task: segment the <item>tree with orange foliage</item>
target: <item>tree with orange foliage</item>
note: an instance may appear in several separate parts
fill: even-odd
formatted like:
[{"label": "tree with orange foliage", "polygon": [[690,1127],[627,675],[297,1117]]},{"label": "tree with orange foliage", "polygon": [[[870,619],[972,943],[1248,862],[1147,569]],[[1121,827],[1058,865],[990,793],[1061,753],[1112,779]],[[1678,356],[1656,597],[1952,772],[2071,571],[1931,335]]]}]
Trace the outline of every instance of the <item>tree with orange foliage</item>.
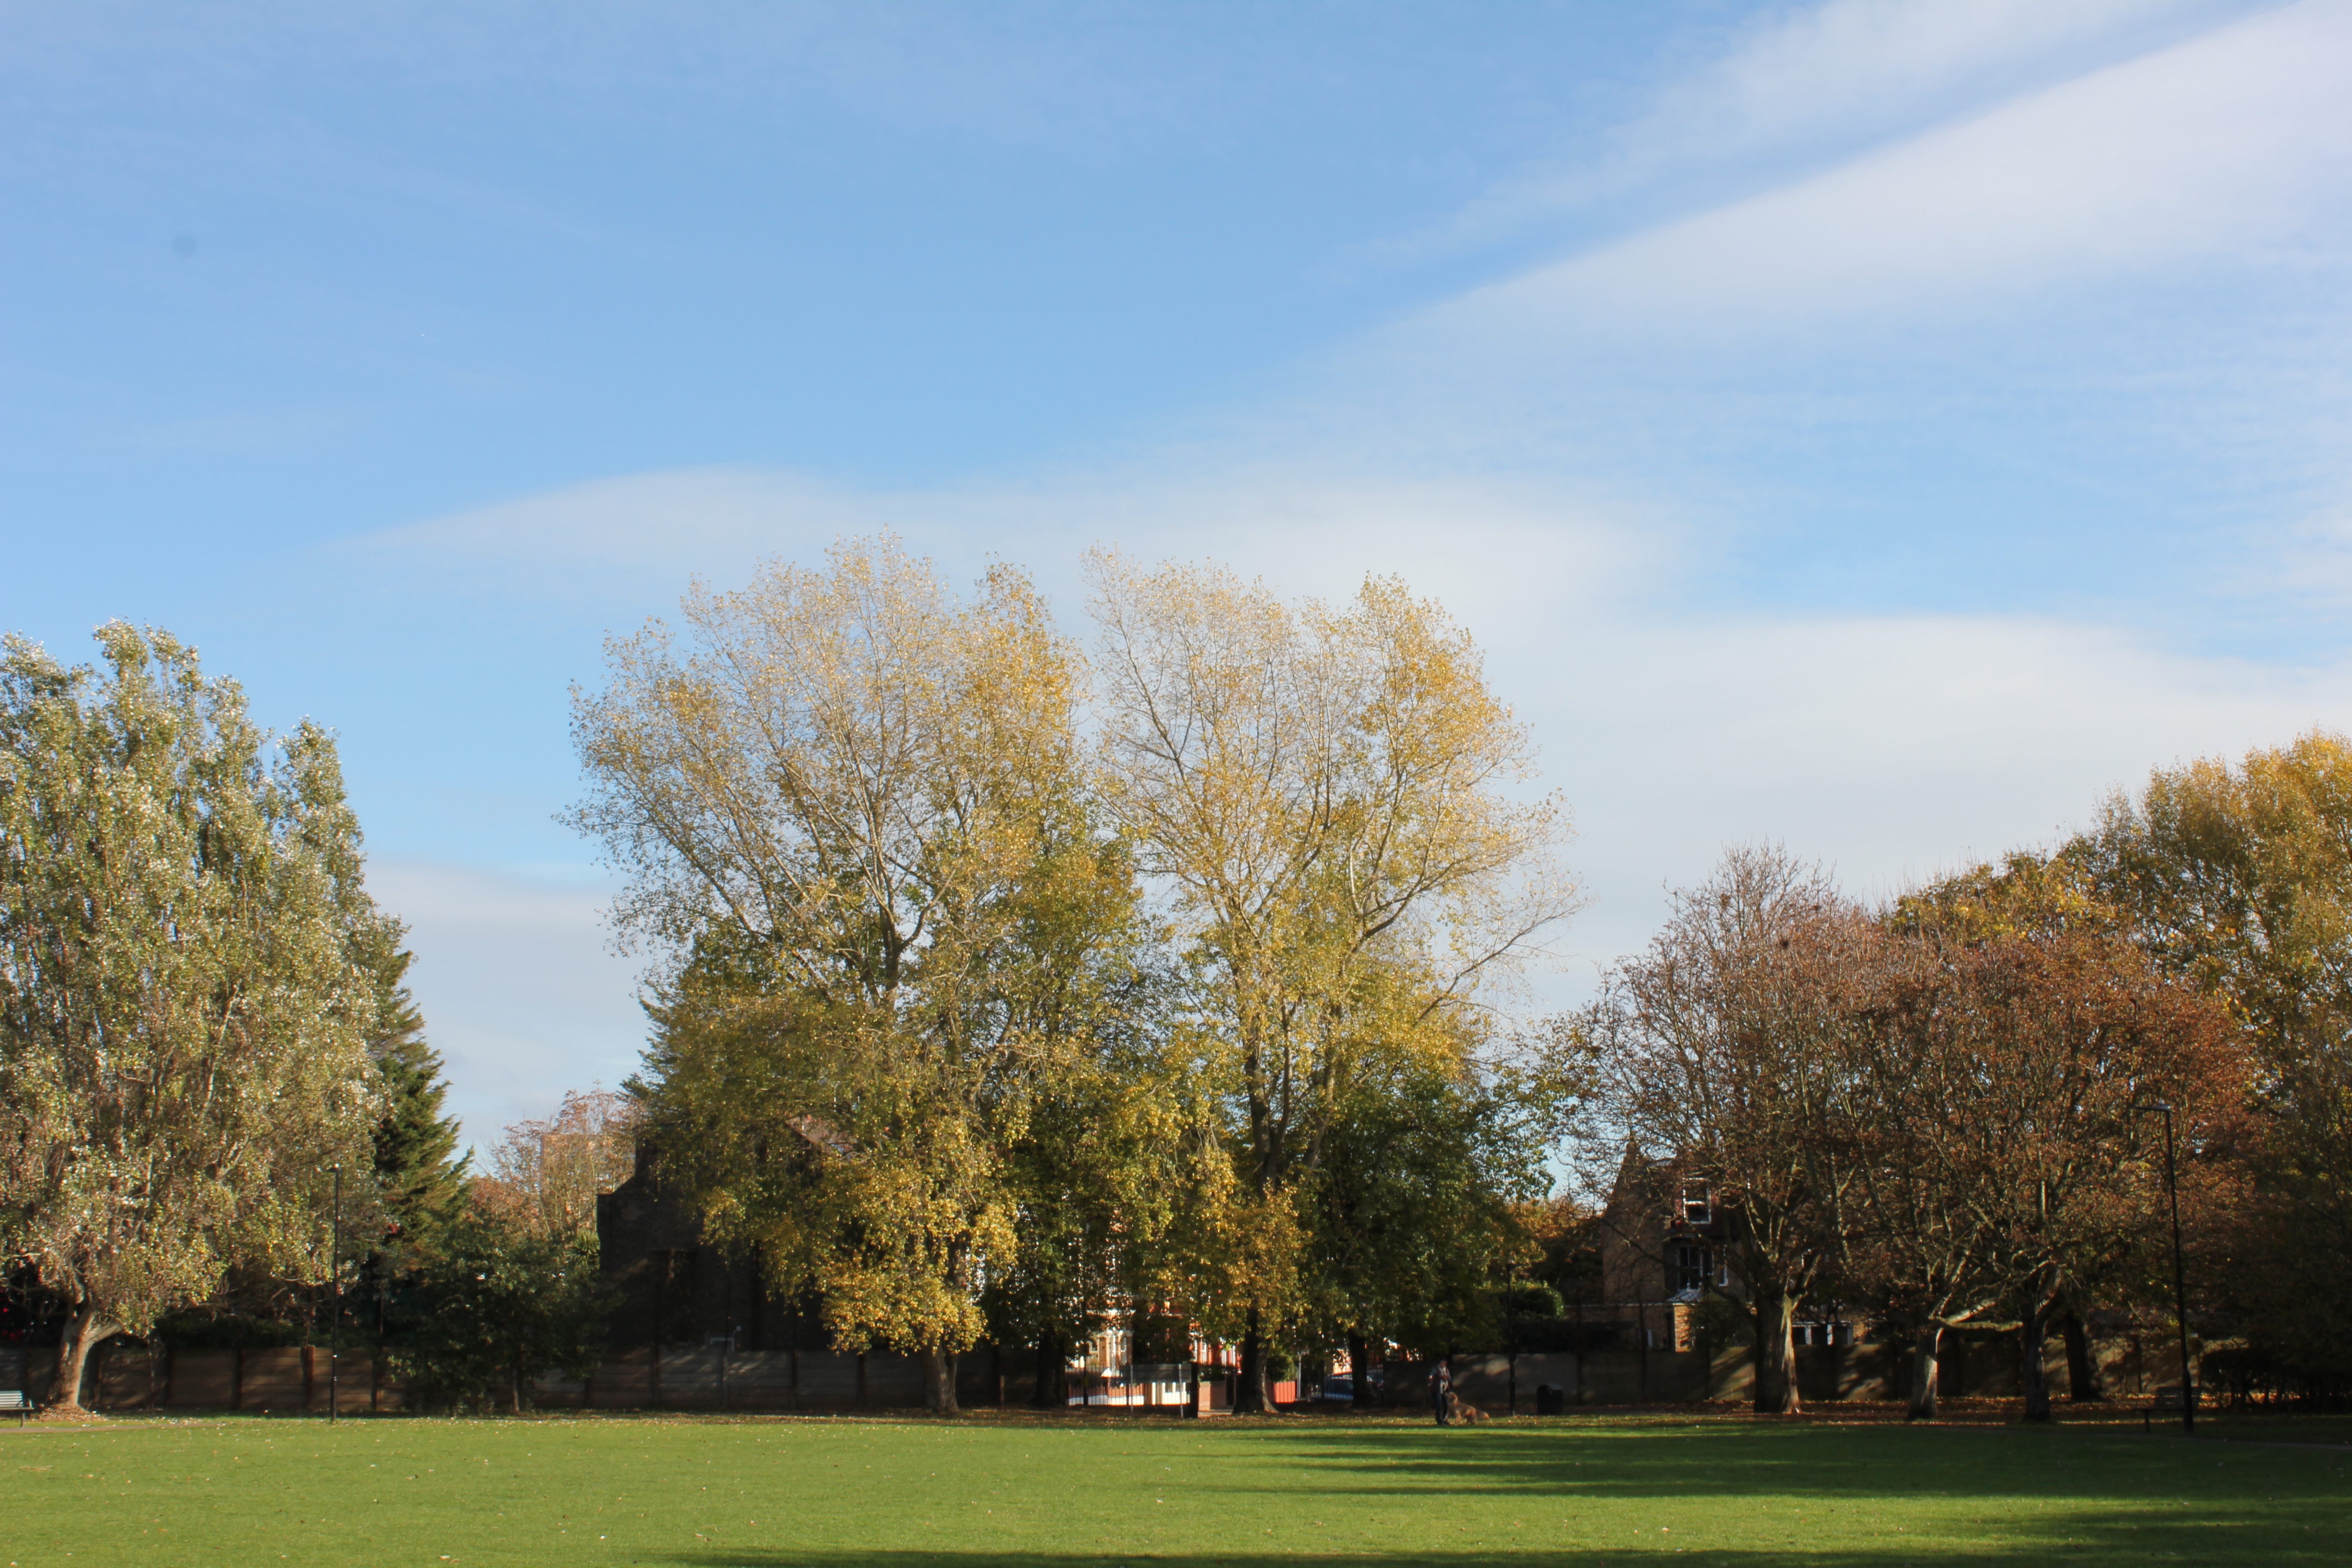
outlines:
[{"label": "tree with orange foliage", "polygon": [[2210,757],[2154,773],[2140,792],[2111,797],[2097,826],[2063,850],[2126,920],[2132,938],[2167,972],[2212,994],[2226,1005],[2258,1064],[2252,1092],[2256,1136],[2246,1163],[2254,1187],[2224,1225],[2210,1227],[2227,1289],[2217,1300],[2249,1342],[2232,1355],[2242,1387],[2256,1381],[2276,1391],[2342,1395],[2352,1381],[2352,738],[2316,730],[2285,746],[2254,749],[2237,761]]},{"label": "tree with orange foliage", "polygon": [[1902,903],[1891,921],[1899,944],[1885,950],[1865,1028],[1853,1035],[1860,1071],[1857,1219],[1897,1301],[1910,1298],[1916,1325],[1912,1413],[1933,1414],[1937,1345],[1943,1329],[2007,1300],[2021,1324],[2021,1373],[2028,1421],[2051,1419],[2042,1345],[2062,1301],[2095,1300],[2158,1252],[2166,1197],[2154,1106],[2168,1103],[2189,1150],[2225,1147],[2234,1133],[2249,1079],[2247,1053],[2223,1012],[2191,988],[2168,980],[2118,931],[2118,921],[2066,866],[2023,855],[1946,882]]},{"label": "tree with orange foliage", "polygon": [[533,1235],[572,1236],[594,1231],[597,1196],[612,1192],[632,1174],[638,1109],[628,1096],[599,1088],[587,1091],[567,1091],[553,1116],[509,1124],[488,1157],[488,1173],[474,1183],[476,1206],[494,1208]]}]

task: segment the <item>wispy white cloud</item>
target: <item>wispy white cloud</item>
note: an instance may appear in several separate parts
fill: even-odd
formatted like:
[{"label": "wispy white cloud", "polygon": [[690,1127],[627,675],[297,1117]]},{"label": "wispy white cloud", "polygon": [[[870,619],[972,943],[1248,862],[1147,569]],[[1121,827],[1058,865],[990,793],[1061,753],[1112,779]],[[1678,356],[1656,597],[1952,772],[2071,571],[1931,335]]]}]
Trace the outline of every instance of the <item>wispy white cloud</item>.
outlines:
[{"label": "wispy white cloud", "polygon": [[1649,109],[1613,130],[1603,149],[1567,163],[1530,165],[1502,179],[1438,227],[1384,247],[1407,253],[1480,245],[1537,223],[1642,191],[1645,206],[1696,195],[1712,205],[1760,180],[1784,179],[1792,165],[1838,159],[2178,40],[2256,8],[2245,0],[2084,0],[2056,5],[2024,0],[1830,0],[1825,4],[1773,11],[1730,32],[1716,58],[1664,82]]},{"label": "wispy white cloud", "polygon": [[1725,58],[1669,86],[1654,112],[1627,129],[1623,140],[1650,157],[1756,155],[1810,142],[1883,132],[1948,108],[1959,98],[2000,94],[2048,69],[2072,70],[2147,43],[2152,30],[2248,9],[2183,0],[2078,0],[2058,6],[2033,0],[1833,0],[1780,15],[1751,29]]},{"label": "wispy white cloud", "polygon": [[2300,242],[2341,244],[2352,157],[2352,8],[2309,0],[2142,58],[2083,76],[1975,118],[1870,153],[1823,174],[1688,218],[1480,290],[1433,313],[1441,327],[1518,337],[1534,322],[1613,331],[1710,332],[1885,310],[1941,310],[2034,287],[2154,268]]},{"label": "wispy white cloud", "polygon": [[[980,482],[935,490],[859,491],[773,470],[726,468],[616,477],[369,534],[335,547],[337,556],[362,564],[369,578],[409,591],[550,604],[592,612],[668,598],[693,574],[720,582],[770,555],[813,556],[836,537],[889,530],[960,574],[976,574],[992,554],[1027,564],[1075,605],[1076,580],[1067,568],[1088,544],[1141,538],[1164,542],[1172,553],[1217,555],[1307,592],[1346,594],[1366,571],[1435,570],[1435,586],[1455,602],[1518,595],[1559,571],[1490,572],[1496,559],[1550,566],[1574,560],[1578,596],[1667,572],[1676,552],[1672,527],[1654,517],[1629,528],[1630,507],[1497,477],[1383,475],[1342,479],[1307,465],[1242,467],[1224,461],[1205,471],[1155,463],[1081,471],[1025,484]],[[1433,557],[1427,547],[1435,529],[1453,547]]]}]

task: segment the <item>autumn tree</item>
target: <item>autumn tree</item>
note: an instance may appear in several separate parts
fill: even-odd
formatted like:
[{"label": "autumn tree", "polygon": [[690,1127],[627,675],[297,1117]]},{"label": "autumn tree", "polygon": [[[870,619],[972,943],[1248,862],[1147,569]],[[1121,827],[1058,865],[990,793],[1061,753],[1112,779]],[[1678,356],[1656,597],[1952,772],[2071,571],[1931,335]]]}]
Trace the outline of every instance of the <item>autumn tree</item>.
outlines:
[{"label": "autumn tree", "polygon": [[556,1237],[593,1236],[597,1197],[614,1190],[633,1173],[638,1107],[626,1095],[600,1089],[566,1092],[552,1117],[530,1119],[507,1126],[488,1155],[487,1176],[478,1184],[478,1201],[500,1211],[527,1233]]},{"label": "autumn tree", "polygon": [[1977,1068],[1976,1090],[1948,1109],[1945,1134],[1967,1140],[1953,1171],[1992,1228],[1995,1263],[2015,1289],[2027,1420],[2051,1417],[2042,1349],[2053,1314],[2069,1293],[2086,1300],[2136,1252],[2154,1261],[2164,1234],[2160,1135],[2153,1103],[2171,1104],[2193,1148],[2207,1130],[2234,1115],[2236,1088],[2221,1019],[2195,994],[2150,973],[2136,952],[2117,942],[2069,936],[1992,941],[1958,957],[1947,995],[1958,1018],[1947,1026],[1945,1047],[1958,1064]]},{"label": "autumn tree", "polygon": [[2155,772],[2137,795],[2113,795],[2095,826],[2063,851],[2127,920],[2132,938],[2164,969],[2222,1000],[2253,1055],[2263,1139],[2249,1153],[2259,1191],[2229,1228],[2239,1243],[2226,1276],[2253,1351],[2288,1382],[2337,1392],[2352,1384],[2352,741],[2316,731],[2284,747],[2254,749],[2235,763],[2211,758]]},{"label": "autumn tree", "polygon": [[1100,791],[1170,913],[1193,991],[1177,1049],[1192,1058],[1200,1120],[1181,1138],[1193,1199],[1177,1217],[1174,1269],[1202,1291],[1195,1312],[1242,1344],[1241,1408],[1263,1407],[1268,1330],[1298,1304],[1308,1228],[1307,1193],[1363,1071],[1394,1054],[1458,1073],[1486,983],[1524,959],[1572,901],[1546,858],[1563,824],[1558,804],[1511,793],[1532,772],[1528,737],[1487,685],[1476,647],[1441,610],[1390,580],[1371,579],[1346,605],[1287,604],[1263,586],[1213,567],[1140,568],[1112,553],[1091,559]]},{"label": "autumn tree", "polygon": [[2002,1041],[1979,992],[1987,971],[1975,958],[1985,943],[2074,933],[2116,933],[2118,917],[2065,865],[2021,853],[2000,867],[1981,866],[1900,898],[1881,916],[1890,939],[1877,945],[1857,994],[1864,1026],[1848,1034],[1856,1108],[1844,1131],[1855,1183],[1848,1222],[1854,1282],[1874,1292],[1888,1322],[1906,1328],[1912,1342],[1908,1415],[1916,1420],[1937,1415],[1940,1353],[1946,1331],[2008,1308],[2018,1285],[2007,1273],[1997,1188],[2007,1176],[1988,1166],[1981,1096],[2001,1068]]},{"label": "autumn tree", "polygon": [[903,1350],[926,1359],[934,1407],[954,1408],[952,1359],[982,1332],[984,1282],[1012,1262],[1018,1244],[1006,1152],[1024,1138],[1036,1085],[1081,1038],[1119,966],[1100,958],[1133,910],[1133,879],[1121,847],[1095,829],[1082,791],[1074,661],[1025,579],[999,568],[968,601],[886,539],[836,545],[822,572],[772,563],[740,593],[689,592],[678,633],[658,624],[610,645],[608,686],[575,700],[575,733],[590,791],[575,817],[628,879],[614,910],[622,930],[667,955],[644,1089],[665,1158],[698,1194],[714,1240],[757,1249],[781,1288],[816,1289],[838,1342]]},{"label": "autumn tree", "polygon": [[1857,976],[1866,972],[1877,931],[1864,913],[1842,897],[1824,872],[1772,847],[1729,850],[1707,882],[1672,894],[1670,919],[1643,952],[1617,964],[1584,1019],[1603,1074],[1609,1112],[1622,1137],[1710,1184],[1714,1203],[1731,1214],[1730,1259],[1751,1310],[1758,1348],[1757,1409],[1787,1412],[1800,1408],[1791,1328],[1798,1305],[1837,1274],[1855,1176],[1844,1134],[1853,1112],[1847,1036],[1855,1025]]},{"label": "autumn tree", "polygon": [[359,828],[345,801],[332,738],[309,723],[279,741],[253,725],[236,683],[204,677],[195,652],[166,635],[114,623],[99,631],[107,671],[63,668],[29,642],[10,637],[0,663],[0,1249],[70,1304],[50,1403],[74,1407],[89,1349],[117,1331],[143,1331],[166,1310],[203,1300],[232,1266],[311,1279],[325,1274],[331,1164],[366,1172],[383,1094],[368,1043],[381,1032],[379,975],[367,962],[389,939],[362,886]]},{"label": "autumn tree", "polygon": [[[1941,882],[1901,901],[1888,921],[1905,945],[1906,962],[1890,967],[1868,1032],[1871,1121],[1883,1133],[1867,1165],[1871,1195],[1907,1194],[1873,1226],[1881,1246],[1906,1251],[1898,1228],[1923,1219],[1943,1226],[1944,1271],[1924,1270],[1909,1281],[1915,1290],[1959,1301],[1980,1312],[1999,1298],[2021,1322],[2021,1377],[2029,1421],[2051,1418],[2042,1349],[2054,1315],[2067,1303],[2087,1304],[2158,1276],[2165,1233],[2158,1104],[2172,1106],[2197,1185],[2234,1142],[2246,1084],[2246,1054],[2221,1011],[2191,987],[2162,975],[2128,937],[2122,920],[2074,863],[2022,853]],[[1922,1324],[1920,1376],[1933,1379],[1933,1319]],[[1907,1242],[1915,1264],[1938,1256],[1934,1239]]]},{"label": "autumn tree", "polygon": [[1911,1344],[1906,1414],[1913,1419],[1933,1419],[1938,1413],[1938,1369],[1945,1333],[2000,1308],[2009,1297],[1997,1221],[1983,1204],[1985,1173],[1972,1164],[1980,1152],[1972,1110],[1987,1044],[1971,1027],[1976,1016],[1953,998],[1966,985],[1936,936],[1917,935],[1884,943],[1862,1026],[1853,1033],[1856,1110],[1842,1128],[1853,1174],[1846,1215],[1852,1281],[1873,1296],[1886,1321],[1907,1332]]}]

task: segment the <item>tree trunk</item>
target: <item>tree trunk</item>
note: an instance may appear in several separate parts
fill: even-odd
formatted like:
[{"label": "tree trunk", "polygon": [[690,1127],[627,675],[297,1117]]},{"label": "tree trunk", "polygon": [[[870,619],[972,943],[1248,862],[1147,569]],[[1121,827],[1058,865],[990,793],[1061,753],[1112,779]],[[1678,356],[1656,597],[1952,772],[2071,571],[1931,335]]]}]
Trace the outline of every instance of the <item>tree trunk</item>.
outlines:
[{"label": "tree trunk", "polygon": [[1241,1346],[1241,1363],[1234,1403],[1234,1414],[1265,1414],[1268,1408],[1265,1346],[1259,1310],[1254,1304],[1249,1310]]},{"label": "tree trunk", "polygon": [[1360,1333],[1350,1333],[1347,1341],[1350,1363],[1351,1405],[1357,1408],[1368,1407],[1371,1402],[1369,1397],[1370,1347],[1368,1339]]},{"label": "tree trunk", "polygon": [[2105,1398],[2084,1321],[2077,1312],[2069,1308],[2061,1321],[2068,1371],[2070,1402],[2102,1401]]},{"label": "tree trunk", "polygon": [[1066,1404],[1062,1391],[1063,1358],[1058,1335],[1046,1331],[1042,1334],[1037,1347],[1032,1406],[1042,1409],[1058,1407]]},{"label": "tree trunk", "polygon": [[80,1412],[79,1394],[90,1352],[117,1331],[115,1326],[106,1321],[93,1304],[86,1301],[76,1308],[68,1320],[58,1350],[57,1373],[44,1408],[56,1411]]},{"label": "tree trunk", "polygon": [[521,1361],[519,1355],[510,1365],[510,1400],[512,1413],[517,1415],[522,1414],[523,1407],[522,1388],[523,1380]]},{"label": "tree trunk", "polygon": [[2054,1421],[2043,1355],[2053,1301],[2047,1296],[2038,1296],[2030,1302],[2020,1327],[2020,1382],[2024,1399],[2023,1420],[2030,1423],[2047,1423]]},{"label": "tree trunk", "polygon": [[1938,1415],[1938,1383],[1940,1340],[1945,1325],[1939,1321],[1930,1320],[1918,1332],[1913,1348],[1910,1394],[1906,1419],[1933,1421]]},{"label": "tree trunk", "polygon": [[956,1389],[956,1355],[940,1351],[926,1351],[922,1356],[926,1384],[928,1406],[933,1413],[943,1415],[960,1415]]},{"label": "tree trunk", "polygon": [[1759,1413],[1799,1414],[1801,1410],[1793,1351],[1793,1319],[1798,1302],[1785,1291],[1759,1295],[1756,1307],[1759,1352],[1754,1408]]}]

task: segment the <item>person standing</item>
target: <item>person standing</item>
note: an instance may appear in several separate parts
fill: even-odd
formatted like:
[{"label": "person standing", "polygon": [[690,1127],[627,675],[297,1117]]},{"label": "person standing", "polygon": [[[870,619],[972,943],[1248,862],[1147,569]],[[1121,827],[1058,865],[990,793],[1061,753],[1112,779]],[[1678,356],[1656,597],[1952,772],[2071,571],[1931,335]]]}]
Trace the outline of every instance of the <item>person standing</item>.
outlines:
[{"label": "person standing", "polygon": [[1444,1359],[1439,1359],[1434,1363],[1431,1372],[1429,1384],[1436,1424],[1442,1426],[1450,1425],[1451,1385],[1449,1366]]}]

